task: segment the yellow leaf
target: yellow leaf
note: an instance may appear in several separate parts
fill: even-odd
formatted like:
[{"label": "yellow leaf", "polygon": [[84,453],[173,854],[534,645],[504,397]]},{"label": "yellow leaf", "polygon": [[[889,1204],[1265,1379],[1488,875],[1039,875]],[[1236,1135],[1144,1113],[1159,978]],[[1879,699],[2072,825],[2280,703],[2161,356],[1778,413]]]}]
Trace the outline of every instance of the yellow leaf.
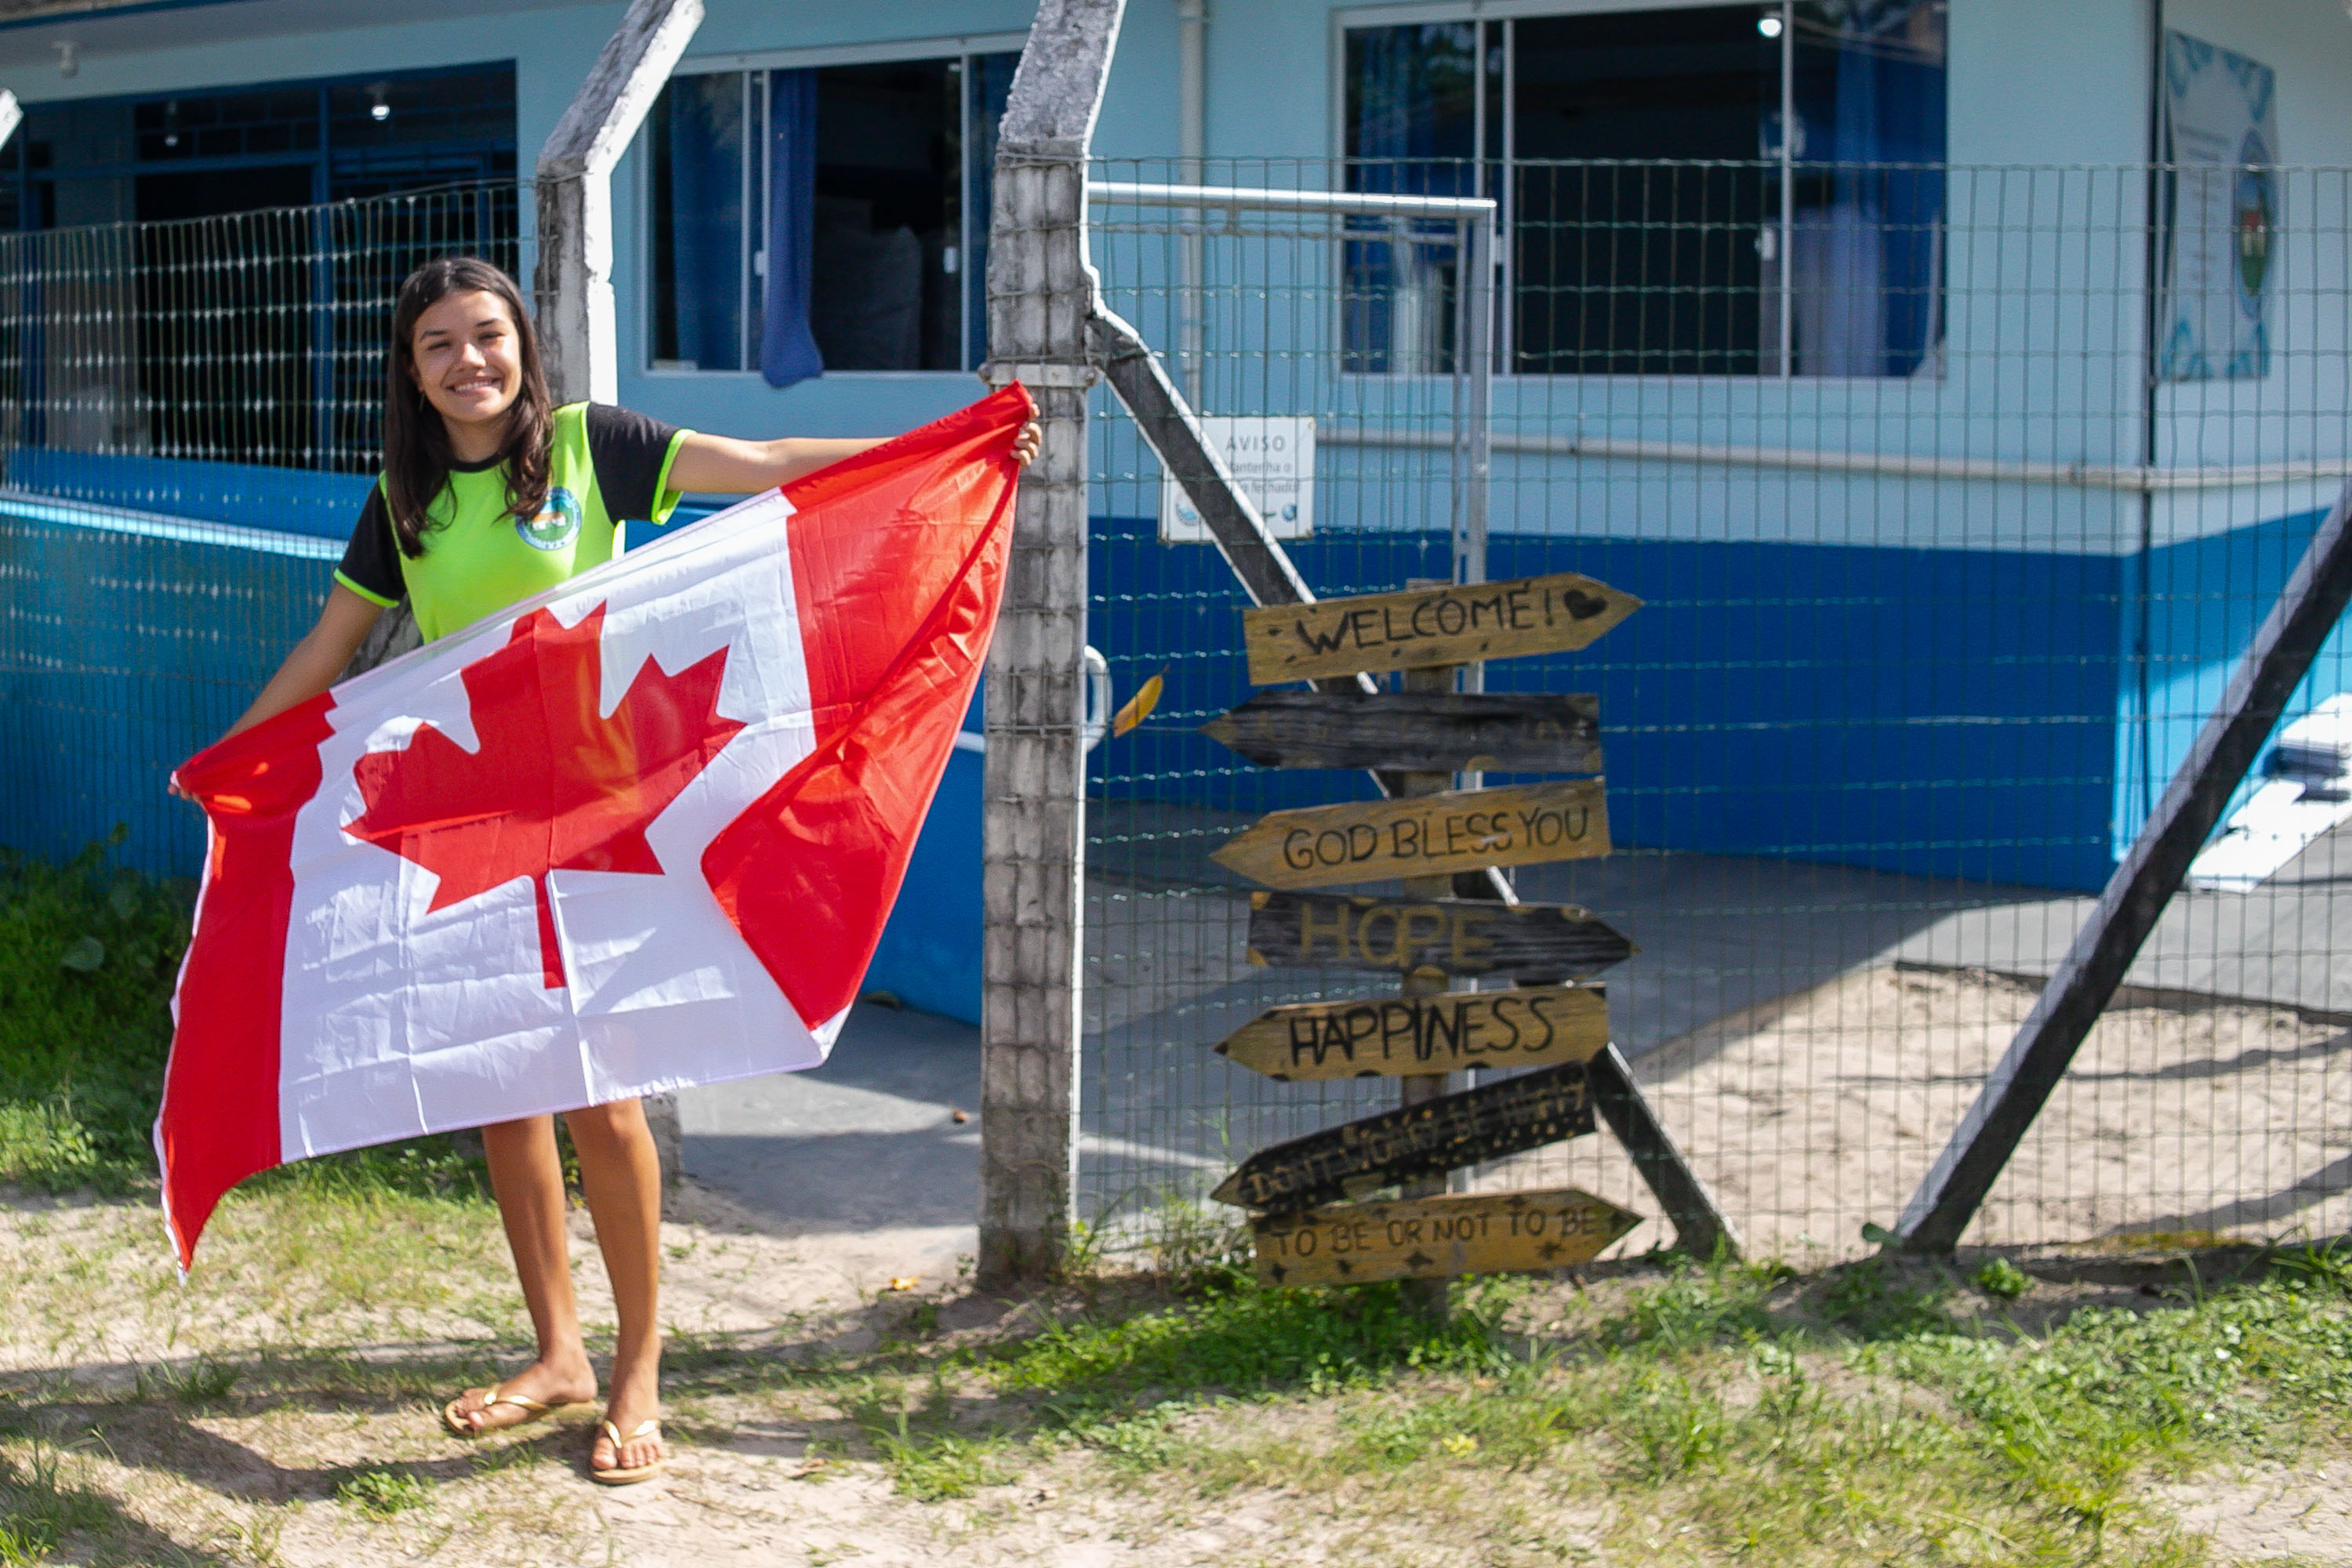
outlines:
[{"label": "yellow leaf", "polygon": [[1161,671],[1149,679],[1113,717],[1110,729],[1113,737],[1122,736],[1140,725],[1156,709],[1163,691],[1165,667]]},{"label": "yellow leaf", "polygon": [[918,1277],[893,1277],[888,1280],[887,1289],[894,1292],[908,1291],[914,1289],[919,1283]]}]

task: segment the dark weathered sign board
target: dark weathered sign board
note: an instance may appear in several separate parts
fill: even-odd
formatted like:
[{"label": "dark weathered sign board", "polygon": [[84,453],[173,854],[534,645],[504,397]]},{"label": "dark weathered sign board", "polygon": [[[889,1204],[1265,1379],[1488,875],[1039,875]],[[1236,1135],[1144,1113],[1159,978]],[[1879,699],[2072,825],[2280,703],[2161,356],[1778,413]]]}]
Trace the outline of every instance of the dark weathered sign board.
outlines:
[{"label": "dark weathered sign board", "polygon": [[1258,692],[1246,702],[1201,728],[1203,732],[1259,765],[1285,768],[1378,769],[1403,771],[1595,773],[1602,770],[1597,696],[1391,691],[1279,689]]},{"label": "dark weathered sign board", "polygon": [[1292,1213],[1364,1195],[1380,1188],[1500,1158],[1589,1132],[1594,1128],[1594,1110],[1582,1065],[1564,1064],[1414,1104],[1263,1149],[1249,1157],[1211,1194],[1218,1201],[1272,1213]]},{"label": "dark weathered sign board", "polygon": [[1641,600],[1575,573],[1539,577],[1275,605],[1243,612],[1251,684],[1263,686],[1327,677],[1473,662],[1576,649],[1591,643],[1639,608]]},{"label": "dark weathered sign board", "polygon": [[1605,993],[1596,987],[1543,986],[1501,991],[1313,1003],[1272,1008],[1220,1043],[1215,1049],[1237,1064],[1282,1081],[1444,1073],[1469,1068],[1515,1068],[1587,1061],[1607,1046],[1610,1037]]},{"label": "dark weathered sign board", "polygon": [[1444,899],[1417,900],[1307,893],[1253,892],[1248,961],[1265,966],[1333,968],[1372,973],[1429,973],[1455,977],[1488,976],[1583,977],[1623,961],[1639,951],[1627,938],[1575,905],[1515,904]]},{"label": "dark weathered sign board", "polygon": [[1211,857],[1222,865],[1273,887],[1290,889],[1379,880],[1605,856],[1610,852],[1604,787],[1598,778],[1490,790],[1474,790],[1272,812],[1221,846]]},{"label": "dark weathered sign board", "polygon": [[1323,1209],[1253,1220],[1256,1278],[1272,1286],[1360,1284],[1395,1279],[1438,1279],[1476,1274],[1545,1270],[1585,1263],[1641,1223],[1641,1216],[1579,1189],[1433,1197]]}]

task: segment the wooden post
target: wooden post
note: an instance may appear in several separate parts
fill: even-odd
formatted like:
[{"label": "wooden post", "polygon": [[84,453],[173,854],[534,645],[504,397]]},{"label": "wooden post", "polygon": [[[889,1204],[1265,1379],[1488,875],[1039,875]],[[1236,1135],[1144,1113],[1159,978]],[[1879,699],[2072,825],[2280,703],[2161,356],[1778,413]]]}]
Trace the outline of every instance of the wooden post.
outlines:
[{"label": "wooden post", "polygon": [[997,147],[987,283],[992,384],[1022,380],[1038,402],[1044,446],[1020,485],[1008,582],[987,668],[983,858],[982,1155],[977,1279],[986,1289],[1047,1276],[1060,1266],[1067,1243],[1076,1167],[1083,912],[1083,667],[1087,611],[1087,388],[1093,381],[1085,336],[1095,288],[1084,245],[1085,156],[1121,17],[1121,0],[1044,0],[1015,75]]},{"label": "wooden post", "polygon": [[[1449,1284],[1445,1279],[1408,1279],[1399,1284],[1407,1302],[1433,1321],[1443,1321],[1448,1313]],[[1400,1079],[1400,1106],[1408,1107],[1442,1097],[1463,1086],[1452,1074],[1410,1075]],[[1458,667],[1448,665],[1409,669],[1402,677],[1404,690],[1431,695],[1454,691]],[[1406,798],[1442,794],[1454,787],[1451,772],[1410,772],[1401,774],[1399,794]],[[1454,883],[1451,874],[1402,879],[1407,898],[1433,899],[1449,897]],[[1408,1201],[1443,1195],[1453,1189],[1451,1176],[1433,1176],[1401,1185],[1399,1197]],[[1409,998],[1444,993],[1453,983],[1445,976],[1408,973],[1402,982],[1402,994]],[[1431,585],[1416,579],[1408,587]]]},{"label": "wooden post", "polygon": [[2118,986],[2352,596],[2352,484],[2347,486],[2329,512],[2232,676],[2228,689],[2032,1010],[1897,1223],[1897,1247],[1905,1252],[1950,1252]]},{"label": "wooden post", "polygon": [[703,0],[632,0],[624,18],[542,148],[536,165],[538,257],[534,285],[538,330],[550,387],[557,404],[617,398],[616,310],[612,279],[614,251],[610,175],[703,18]]}]

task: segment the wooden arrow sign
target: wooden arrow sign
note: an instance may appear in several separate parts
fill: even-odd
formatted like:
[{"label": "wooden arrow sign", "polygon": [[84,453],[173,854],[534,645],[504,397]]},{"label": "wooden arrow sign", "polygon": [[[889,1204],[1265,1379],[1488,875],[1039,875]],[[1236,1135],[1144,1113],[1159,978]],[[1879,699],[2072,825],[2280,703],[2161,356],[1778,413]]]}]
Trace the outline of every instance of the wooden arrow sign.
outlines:
[{"label": "wooden arrow sign", "polygon": [[1642,601],[1578,574],[1560,574],[1507,582],[1456,585],[1270,606],[1243,612],[1251,683],[1257,685],[1571,650],[1586,646],[1641,607]]},{"label": "wooden arrow sign", "polygon": [[1641,1216],[1579,1189],[1467,1194],[1348,1206],[1253,1219],[1256,1279],[1268,1286],[1359,1284],[1391,1279],[1544,1270],[1585,1263],[1641,1223]]},{"label": "wooden arrow sign", "polygon": [[1498,1158],[1592,1131],[1595,1113],[1582,1065],[1570,1063],[1531,1072],[1272,1145],[1250,1156],[1211,1194],[1217,1201],[1274,1213],[1295,1213],[1339,1200],[1358,1198],[1380,1188]]},{"label": "wooden arrow sign", "polygon": [[1253,892],[1248,961],[1265,966],[1336,968],[1363,972],[1476,976],[1581,977],[1604,970],[1639,952],[1624,936],[1577,906],[1445,900],[1403,900],[1306,893]]},{"label": "wooden arrow sign", "polygon": [[1272,1008],[1214,1047],[1235,1063],[1283,1081],[1443,1073],[1474,1066],[1514,1068],[1586,1061],[1604,1047],[1610,1037],[1605,994],[1597,987],[1543,986],[1511,990],[1308,1004]]},{"label": "wooden arrow sign", "polygon": [[1603,764],[1598,733],[1597,695],[1437,693],[1344,689],[1264,691],[1202,728],[1202,731],[1262,766],[1439,772],[1600,773]]},{"label": "wooden arrow sign", "polygon": [[1462,792],[1273,812],[1223,844],[1211,857],[1219,863],[1272,887],[1296,889],[1606,856],[1610,851],[1604,786],[1598,779]]}]

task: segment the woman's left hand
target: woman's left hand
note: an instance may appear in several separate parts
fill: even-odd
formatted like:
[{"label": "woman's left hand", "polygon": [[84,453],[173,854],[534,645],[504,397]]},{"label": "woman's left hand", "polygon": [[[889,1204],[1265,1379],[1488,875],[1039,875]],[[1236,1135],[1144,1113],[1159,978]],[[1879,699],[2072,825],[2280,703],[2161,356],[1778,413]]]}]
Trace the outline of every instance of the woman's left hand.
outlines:
[{"label": "woman's left hand", "polygon": [[1034,419],[1024,424],[1018,433],[1010,453],[1018,466],[1025,468],[1038,455],[1042,440],[1042,426]]}]

